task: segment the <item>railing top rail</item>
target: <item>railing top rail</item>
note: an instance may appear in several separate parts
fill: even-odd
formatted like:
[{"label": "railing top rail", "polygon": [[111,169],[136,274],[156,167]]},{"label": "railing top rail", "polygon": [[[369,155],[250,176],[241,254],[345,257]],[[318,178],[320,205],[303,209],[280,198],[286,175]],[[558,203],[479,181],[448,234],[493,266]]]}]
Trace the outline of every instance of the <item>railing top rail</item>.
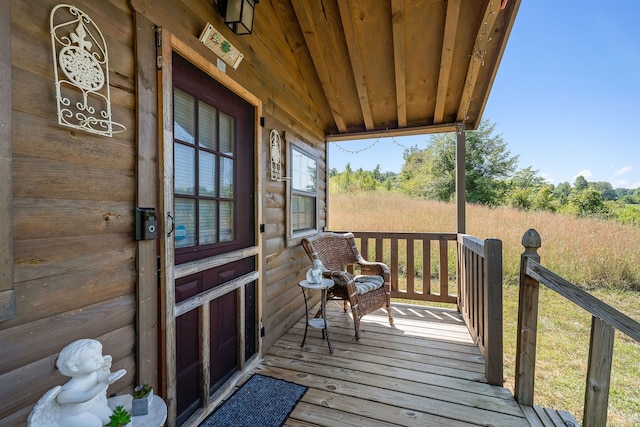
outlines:
[{"label": "railing top rail", "polygon": [[427,232],[383,232],[361,231],[351,231],[356,238],[379,238],[396,239],[439,240],[457,240],[457,233]]},{"label": "railing top rail", "polygon": [[640,323],[602,301],[593,296],[576,285],[559,276],[536,261],[529,258],[525,260],[526,264],[526,274],[589,312],[594,316],[599,318],[640,343]]},{"label": "railing top rail", "polygon": [[470,235],[464,234],[459,234],[457,237],[457,242],[480,256],[484,256],[484,241]]}]

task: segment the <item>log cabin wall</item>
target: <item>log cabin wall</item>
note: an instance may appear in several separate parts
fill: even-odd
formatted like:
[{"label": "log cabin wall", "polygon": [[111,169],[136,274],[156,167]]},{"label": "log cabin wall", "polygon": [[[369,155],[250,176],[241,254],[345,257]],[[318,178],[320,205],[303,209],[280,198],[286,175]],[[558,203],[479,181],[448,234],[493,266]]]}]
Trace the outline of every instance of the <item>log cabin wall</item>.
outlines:
[{"label": "log cabin wall", "polygon": [[2,14],[10,12],[12,97],[1,101],[12,108],[12,214],[13,288],[16,294],[16,317],[0,323],[0,425],[24,425],[32,406],[43,393],[66,380],[54,367],[56,355],[66,344],[81,338],[95,338],[103,343],[104,353],[113,356],[113,369],[127,369],[127,375],[109,388],[109,392],[118,393],[130,389],[136,377],[135,358],[135,242],[132,238],[135,191],[135,106],[132,14],[126,0],[99,2],[87,0],[74,1],[74,5],[89,15],[103,32],[109,51],[111,102],[113,119],[127,127],[126,131],[109,138],[58,125],[49,19],[51,11],[59,3],[47,0],[14,0],[3,5]]},{"label": "log cabin wall", "polygon": [[108,393],[128,392],[136,382],[137,336],[136,258],[138,245],[133,238],[133,211],[136,204],[136,163],[138,159],[136,136],[145,129],[137,129],[136,62],[150,46],[135,46],[134,11],[159,27],[166,28],[214,64],[217,57],[196,40],[207,22],[211,22],[246,56],[237,71],[227,66],[227,74],[263,102],[262,161],[257,172],[267,177],[261,190],[264,231],[261,250],[263,352],[303,315],[303,299],[297,284],[310,264],[297,239],[289,239],[286,224],[288,204],[287,182],[271,181],[267,164],[269,133],[274,128],[318,158],[319,229],[325,227],[326,151],[320,116],[327,109],[316,74],[307,72],[311,62],[300,31],[284,32],[285,25],[299,25],[279,14],[281,1],[262,2],[257,6],[254,35],[237,37],[226,28],[209,0],[112,0],[106,1],[74,0],[70,3],[88,14],[103,32],[109,51],[112,119],[125,125],[127,130],[108,139],[57,125],[53,65],[48,16],[58,2],[43,0],[1,0],[10,7],[11,64],[12,186],[12,229],[0,235],[12,236],[13,286],[16,297],[16,317],[0,322],[0,426],[24,425],[33,405],[45,391],[66,381],[54,368],[55,358],[63,346],[79,338],[94,337],[104,344],[104,353],[114,356],[113,369],[126,368],[127,376],[111,386]]}]

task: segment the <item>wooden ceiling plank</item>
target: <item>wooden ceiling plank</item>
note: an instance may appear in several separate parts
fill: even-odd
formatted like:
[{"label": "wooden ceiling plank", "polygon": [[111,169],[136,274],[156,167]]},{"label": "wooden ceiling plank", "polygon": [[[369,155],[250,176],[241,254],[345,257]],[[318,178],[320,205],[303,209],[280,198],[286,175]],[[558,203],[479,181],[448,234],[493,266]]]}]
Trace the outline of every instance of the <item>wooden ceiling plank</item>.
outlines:
[{"label": "wooden ceiling plank", "polygon": [[351,59],[351,66],[361,107],[362,115],[365,125],[365,129],[369,131],[374,129],[374,125],[367,89],[367,84],[361,60],[361,53],[353,22],[353,10],[351,0],[338,1],[341,19],[347,44],[347,48]]},{"label": "wooden ceiling plank", "polygon": [[[301,72],[302,77],[305,81],[307,87],[311,98],[318,106],[323,118],[323,125],[332,120],[331,109],[315,70],[315,66],[308,50],[302,31],[284,31],[283,36],[287,41],[289,46]],[[297,21],[295,13],[287,4],[290,4],[288,0],[272,0],[273,6],[279,20],[282,28],[286,28],[293,21]]]},{"label": "wooden ceiling plank", "polygon": [[468,115],[473,94],[480,70],[483,65],[483,55],[487,46],[490,41],[490,37],[499,12],[501,3],[496,0],[489,0],[481,23],[478,29],[473,50],[471,56],[462,96],[460,102],[457,117],[457,122],[464,122],[468,119]]},{"label": "wooden ceiling plank", "polygon": [[325,93],[337,128],[340,133],[346,133],[348,130],[345,121],[340,112],[338,101],[339,96],[333,85],[330,72],[327,65],[329,61],[325,56],[321,47],[313,13],[310,9],[313,3],[303,0],[294,0],[292,3],[310,53],[321,83]]},{"label": "wooden ceiling plank", "polygon": [[447,3],[444,34],[440,65],[434,117],[434,124],[441,124],[444,120],[444,114],[448,89],[452,66],[460,9],[460,0],[449,0]]},{"label": "wooden ceiling plank", "polygon": [[394,56],[395,83],[396,89],[397,115],[398,128],[407,127],[407,111],[406,90],[405,57],[405,36],[404,13],[404,0],[391,0],[392,16],[392,28]]}]

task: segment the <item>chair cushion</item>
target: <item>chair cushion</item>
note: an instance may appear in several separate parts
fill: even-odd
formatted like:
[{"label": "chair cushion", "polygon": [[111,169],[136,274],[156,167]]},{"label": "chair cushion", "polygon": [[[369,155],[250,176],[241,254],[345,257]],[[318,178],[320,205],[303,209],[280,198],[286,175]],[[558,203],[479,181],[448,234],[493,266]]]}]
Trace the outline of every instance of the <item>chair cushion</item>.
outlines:
[{"label": "chair cushion", "polygon": [[357,295],[361,295],[379,288],[383,285],[384,281],[382,276],[372,275],[356,275],[355,278],[355,283],[356,291]]}]

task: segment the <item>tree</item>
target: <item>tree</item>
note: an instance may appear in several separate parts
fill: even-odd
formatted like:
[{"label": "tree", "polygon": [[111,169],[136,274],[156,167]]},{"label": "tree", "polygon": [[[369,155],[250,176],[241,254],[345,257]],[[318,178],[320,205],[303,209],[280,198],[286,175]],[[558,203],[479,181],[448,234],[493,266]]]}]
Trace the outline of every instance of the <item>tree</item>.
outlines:
[{"label": "tree", "polygon": [[574,185],[574,189],[577,193],[578,192],[582,191],[588,188],[588,182],[584,176],[580,175],[575,178]]},{"label": "tree", "polygon": [[570,201],[571,205],[576,209],[578,215],[585,216],[598,214],[606,212],[606,207],[605,207],[602,195],[599,191],[593,188],[587,188],[582,191],[576,192],[571,196]]},{"label": "tree", "polygon": [[[483,119],[477,130],[466,132],[466,201],[493,205],[499,203],[502,187],[500,180],[508,177],[515,171],[518,157],[511,155],[506,143],[500,135],[493,135],[496,126]],[[454,133],[433,135],[427,148],[420,150],[414,148],[405,152],[405,163],[402,169],[402,190],[411,195],[451,202],[455,195],[456,137]]]}]

